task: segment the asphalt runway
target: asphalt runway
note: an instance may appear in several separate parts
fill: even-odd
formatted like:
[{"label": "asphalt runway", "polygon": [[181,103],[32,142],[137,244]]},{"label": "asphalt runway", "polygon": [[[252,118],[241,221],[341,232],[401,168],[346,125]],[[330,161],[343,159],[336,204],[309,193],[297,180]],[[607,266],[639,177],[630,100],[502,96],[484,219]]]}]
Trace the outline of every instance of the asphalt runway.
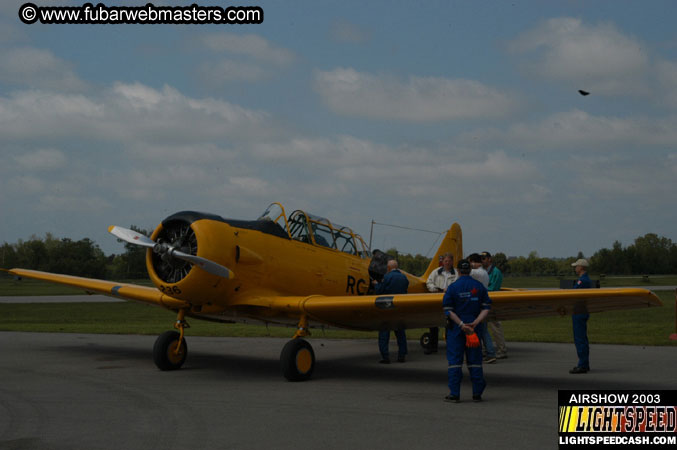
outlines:
[{"label": "asphalt runway", "polygon": [[154,336],[59,334],[0,332],[0,450],[142,449],[316,449],[383,448],[393,449],[506,448],[540,449],[557,447],[557,389],[675,389],[676,348],[591,345],[592,372],[584,375],[567,374],[576,361],[573,344],[509,343],[509,358],[484,367],[488,386],[482,403],[470,402],[471,388],[465,367],[461,404],[450,404],[442,401],[447,392],[444,347],[437,355],[425,356],[412,335],[407,363],[378,364],[377,340],[332,340],[310,338],[318,360],[312,381],[291,384],[282,377],[278,357],[286,339],[266,338],[209,338],[188,336],[189,355],[183,370],[161,373],[151,360]]}]

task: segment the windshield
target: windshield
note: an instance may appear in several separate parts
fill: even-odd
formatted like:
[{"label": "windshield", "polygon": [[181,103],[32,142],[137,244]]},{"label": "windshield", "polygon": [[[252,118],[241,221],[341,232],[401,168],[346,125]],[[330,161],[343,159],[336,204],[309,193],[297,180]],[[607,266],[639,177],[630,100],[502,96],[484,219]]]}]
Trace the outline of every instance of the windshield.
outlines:
[{"label": "windshield", "polygon": [[277,202],[274,202],[269,205],[261,216],[256,220],[263,221],[270,221],[277,224],[279,226],[289,235],[288,225],[285,211],[281,204]]}]

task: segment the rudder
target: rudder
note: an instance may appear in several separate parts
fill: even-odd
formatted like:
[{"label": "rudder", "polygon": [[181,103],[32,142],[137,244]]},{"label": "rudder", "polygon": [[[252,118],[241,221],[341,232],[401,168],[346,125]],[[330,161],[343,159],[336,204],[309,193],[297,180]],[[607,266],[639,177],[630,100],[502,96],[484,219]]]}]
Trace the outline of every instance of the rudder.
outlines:
[{"label": "rudder", "polygon": [[463,256],[462,241],[462,233],[460,225],[454,222],[450,229],[446,233],[436,253],[433,257],[430,264],[422,276],[425,281],[429,276],[431,272],[439,267],[439,259],[441,255],[448,252],[454,255],[454,267]]}]

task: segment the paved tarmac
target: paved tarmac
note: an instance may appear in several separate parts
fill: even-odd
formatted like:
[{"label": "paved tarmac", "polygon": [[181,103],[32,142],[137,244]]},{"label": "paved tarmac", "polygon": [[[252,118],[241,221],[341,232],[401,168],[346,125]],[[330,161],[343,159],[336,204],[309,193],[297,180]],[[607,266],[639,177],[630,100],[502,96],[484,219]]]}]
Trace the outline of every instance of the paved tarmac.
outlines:
[{"label": "paved tarmac", "polygon": [[294,384],[283,379],[278,360],[285,338],[218,338],[188,337],[189,356],[183,369],[172,372],[159,372],[152,363],[154,336],[56,334],[0,332],[0,450],[142,449],[323,449],[376,448],[399,449],[499,448],[544,449],[557,447],[557,389],[674,389],[677,370],[677,348],[591,345],[592,372],[584,375],[567,374],[576,361],[573,344],[509,343],[509,358],[484,367],[488,385],[482,404],[470,402],[471,389],[466,370],[462,388],[463,403],[451,404],[441,401],[447,393],[444,348],[437,355],[425,356],[412,335],[407,363],[379,365],[376,340],[342,340],[310,339],[318,359],[313,380]]}]

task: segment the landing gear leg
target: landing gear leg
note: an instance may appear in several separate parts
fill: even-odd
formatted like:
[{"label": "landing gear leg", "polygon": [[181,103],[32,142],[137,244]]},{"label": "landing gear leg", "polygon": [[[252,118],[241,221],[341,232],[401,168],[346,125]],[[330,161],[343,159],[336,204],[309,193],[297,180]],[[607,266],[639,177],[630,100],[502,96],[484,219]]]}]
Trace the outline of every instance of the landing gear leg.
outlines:
[{"label": "landing gear leg", "polygon": [[185,361],[187,354],[187,345],[184,336],[184,329],[190,327],[185,320],[185,310],[181,309],[178,313],[176,322],[174,327],[180,331],[168,331],[160,335],[154,344],[153,353],[154,362],[159,369],[165,371],[179,369]]},{"label": "landing gear leg", "polygon": [[283,374],[288,381],[304,381],[310,379],[315,366],[315,356],[312,347],[307,341],[301,338],[310,335],[307,318],[304,314],[300,319],[295,336],[283,348],[280,358]]}]

